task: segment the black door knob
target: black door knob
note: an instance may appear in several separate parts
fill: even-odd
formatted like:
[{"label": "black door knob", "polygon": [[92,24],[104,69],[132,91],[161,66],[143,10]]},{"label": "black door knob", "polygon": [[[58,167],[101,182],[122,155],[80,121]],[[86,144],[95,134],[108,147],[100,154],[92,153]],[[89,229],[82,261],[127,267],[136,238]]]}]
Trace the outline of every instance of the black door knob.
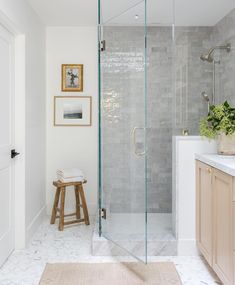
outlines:
[{"label": "black door knob", "polygon": [[12,159],[19,155],[21,153],[17,153],[15,149],[11,150],[11,157]]}]

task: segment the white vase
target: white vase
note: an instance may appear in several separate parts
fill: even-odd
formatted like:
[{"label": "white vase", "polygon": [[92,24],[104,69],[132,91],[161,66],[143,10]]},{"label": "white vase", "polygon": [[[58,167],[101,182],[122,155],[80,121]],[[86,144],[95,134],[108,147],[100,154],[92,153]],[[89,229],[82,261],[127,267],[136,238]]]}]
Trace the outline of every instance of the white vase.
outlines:
[{"label": "white vase", "polygon": [[235,155],[235,135],[230,135],[220,134],[218,138],[218,153],[221,155]]}]

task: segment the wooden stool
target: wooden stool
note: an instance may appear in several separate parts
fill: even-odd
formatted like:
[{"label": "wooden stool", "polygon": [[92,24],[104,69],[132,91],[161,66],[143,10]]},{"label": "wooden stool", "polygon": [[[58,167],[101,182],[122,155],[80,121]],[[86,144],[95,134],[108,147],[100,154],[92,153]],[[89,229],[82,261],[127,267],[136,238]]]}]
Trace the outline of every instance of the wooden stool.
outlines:
[{"label": "wooden stool", "polygon": [[[88,211],[85,197],[83,189],[83,185],[88,181],[84,180],[83,182],[76,182],[64,183],[59,181],[55,181],[54,180],[53,185],[57,188],[56,191],[52,213],[51,220],[51,224],[55,223],[56,218],[59,218],[59,231],[63,231],[65,225],[75,224],[76,223],[85,222],[86,225],[90,225]],[[74,213],[65,215],[64,212],[65,201],[66,187],[68,186],[74,186],[75,195],[76,199],[76,212]],[[76,216],[76,220],[69,221],[65,222],[64,219],[65,217],[69,217],[71,216]],[[85,218],[81,219],[81,215],[80,208],[84,209],[83,210],[84,217]],[[58,208],[59,201],[60,199],[60,208]],[[57,215],[57,212],[59,212],[59,215]],[[81,200],[81,205],[80,202],[80,198]]]}]

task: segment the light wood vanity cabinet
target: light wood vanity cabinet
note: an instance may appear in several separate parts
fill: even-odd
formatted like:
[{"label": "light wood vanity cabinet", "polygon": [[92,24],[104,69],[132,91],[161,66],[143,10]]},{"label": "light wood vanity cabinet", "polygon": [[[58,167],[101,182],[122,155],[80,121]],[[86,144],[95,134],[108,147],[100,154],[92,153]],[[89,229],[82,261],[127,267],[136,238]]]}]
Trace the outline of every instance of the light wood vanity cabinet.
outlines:
[{"label": "light wood vanity cabinet", "polygon": [[197,161],[197,165],[196,169],[197,173],[196,178],[197,176],[197,202],[196,206],[197,212],[197,243],[199,249],[204,256],[208,263],[212,266],[212,168],[207,165]]},{"label": "light wood vanity cabinet", "polygon": [[197,187],[196,196],[197,206],[196,204],[197,214],[197,244],[200,251],[223,283],[225,285],[235,285],[234,272],[235,274],[235,249],[234,236],[235,230],[234,226],[235,202],[235,178],[221,171],[199,161],[196,161],[196,181]]},{"label": "light wood vanity cabinet", "polygon": [[232,226],[233,228],[232,221],[233,215],[232,210],[233,198],[232,200],[233,177],[218,170],[213,169],[213,178],[212,182],[213,192],[213,268],[224,284],[233,284],[233,247],[232,243],[233,237]]}]

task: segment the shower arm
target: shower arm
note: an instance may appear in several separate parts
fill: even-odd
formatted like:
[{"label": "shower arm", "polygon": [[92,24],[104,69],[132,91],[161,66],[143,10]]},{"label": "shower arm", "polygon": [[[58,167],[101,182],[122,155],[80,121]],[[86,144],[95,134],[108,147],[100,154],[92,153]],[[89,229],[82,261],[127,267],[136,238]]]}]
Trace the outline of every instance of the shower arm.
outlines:
[{"label": "shower arm", "polygon": [[212,54],[213,54],[215,50],[227,50],[225,51],[230,52],[231,50],[231,44],[229,43],[224,45],[218,46],[217,46],[210,48],[208,52],[206,53],[208,54],[202,54],[200,58],[204,61],[207,60],[205,61],[213,62],[214,58],[213,60]]},{"label": "shower arm", "polygon": [[232,51],[231,50],[231,45],[229,42],[228,44],[220,46],[216,46],[210,49],[209,51],[209,55],[210,55],[216,50],[226,50],[228,52]]}]

